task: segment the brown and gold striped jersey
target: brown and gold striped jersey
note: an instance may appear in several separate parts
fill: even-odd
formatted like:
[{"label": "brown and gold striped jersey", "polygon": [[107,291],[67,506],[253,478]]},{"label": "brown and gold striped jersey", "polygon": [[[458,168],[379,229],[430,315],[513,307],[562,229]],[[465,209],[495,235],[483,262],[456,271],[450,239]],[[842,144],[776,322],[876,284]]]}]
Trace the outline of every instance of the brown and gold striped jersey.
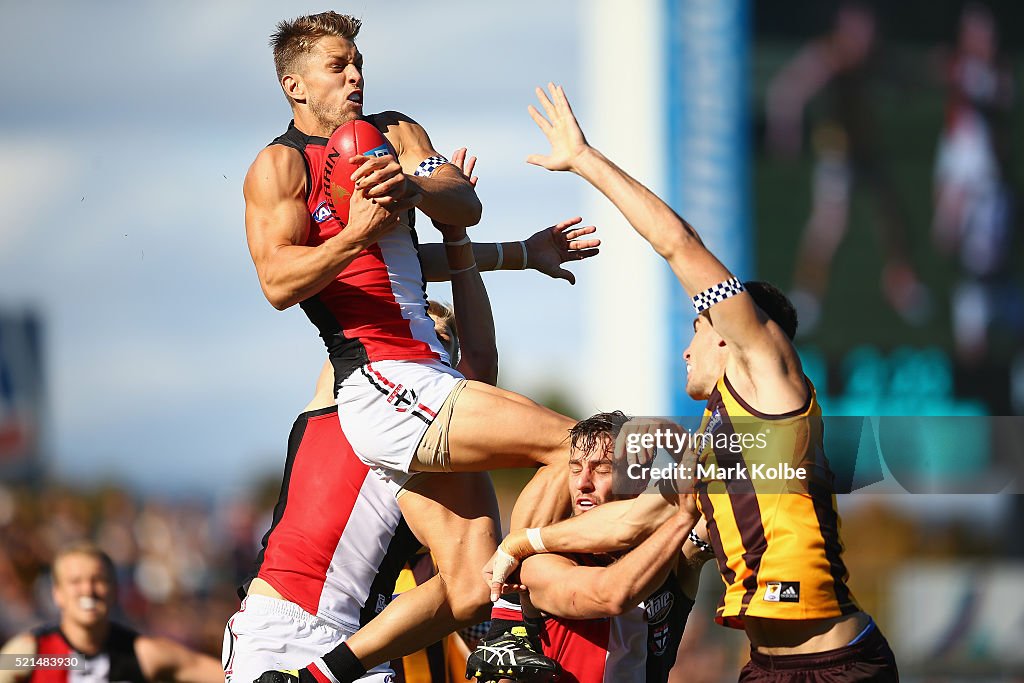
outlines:
[{"label": "brown and gold striped jersey", "polygon": [[726,590],[715,615],[718,623],[742,629],[744,615],[776,619],[796,620],[830,618],[859,610],[846,584],[848,574],[841,556],[840,525],[832,474],[824,454],[822,416],[813,385],[807,379],[809,398],[802,408],[778,416],[761,413],[743,400],[724,375],[707,401],[697,438],[697,505],[705,517]]}]

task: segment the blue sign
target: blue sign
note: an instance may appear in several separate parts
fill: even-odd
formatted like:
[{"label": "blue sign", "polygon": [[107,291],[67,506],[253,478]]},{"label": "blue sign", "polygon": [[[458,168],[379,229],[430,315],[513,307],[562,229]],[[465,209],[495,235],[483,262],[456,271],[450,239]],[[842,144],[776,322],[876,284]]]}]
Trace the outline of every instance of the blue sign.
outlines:
[{"label": "blue sign", "polygon": [[[748,116],[750,20],[748,0],[665,0],[666,89],[668,149],[666,176],[668,180],[667,202],[696,229],[709,249],[742,281],[753,275],[754,236],[750,225],[751,190],[749,178],[750,141]],[[667,328],[669,336],[670,400],[673,415],[700,413],[704,404],[693,401],[684,393],[685,375],[682,354],[692,336],[693,305],[667,266],[665,277],[670,278]]]}]

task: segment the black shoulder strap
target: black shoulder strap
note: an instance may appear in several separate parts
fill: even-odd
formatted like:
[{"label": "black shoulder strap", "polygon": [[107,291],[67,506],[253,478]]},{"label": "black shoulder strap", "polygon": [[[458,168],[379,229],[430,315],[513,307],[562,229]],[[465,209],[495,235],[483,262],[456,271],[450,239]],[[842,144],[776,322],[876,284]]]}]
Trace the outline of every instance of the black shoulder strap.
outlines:
[{"label": "black shoulder strap", "polygon": [[112,621],[106,647],[110,661],[109,680],[114,681],[129,681],[133,683],[144,683],[146,680],[141,668],[135,649],[135,643],[139,634],[132,629]]}]

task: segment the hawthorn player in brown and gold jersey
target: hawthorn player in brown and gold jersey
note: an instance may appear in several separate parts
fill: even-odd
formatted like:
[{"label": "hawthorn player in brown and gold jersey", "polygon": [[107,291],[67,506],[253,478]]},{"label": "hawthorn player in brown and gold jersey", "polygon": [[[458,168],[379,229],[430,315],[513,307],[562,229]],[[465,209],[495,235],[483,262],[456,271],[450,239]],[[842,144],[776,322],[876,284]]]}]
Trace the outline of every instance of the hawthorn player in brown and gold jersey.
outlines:
[{"label": "hawthorn player in brown and gold jersey", "polygon": [[[726,589],[715,618],[721,624],[744,629],[744,616],[784,620],[817,620],[842,616],[860,611],[845,583],[848,575],[841,557],[842,547],[832,482],[833,476],[823,455],[821,408],[818,405],[813,385],[808,382],[806,404],[784,414],[768,415],[747,404],[725,375],[716,384],[707,400],[699,434],[708,435],[698,456],[704,474],[696,484],[698,510],[707,518],[709,533]],[[762,445],[752,438],[745,438],[749,448],[729,448],[745,437],[765,434]],[[709,474],[724,471],[722,479]],[[715,440],[717,434],[727,438]]]},{"label": "hawthorn player in brown and gold jersey", "polygon": [[[793,306],[778,289],[764,282],[740,282],[705,246],[695,230],[665,203],[587,143],[562,89],[549,83],[548,92],[536,91],[544,114],[531,106],[530,113],[551,144],[551,154],[529,156],[530,162],[552,170],[572,171],[586,179],[614,203],[633,227],[668,263],[697,310],[692,344],[685,350],[687,395],[708,402],[700,428],[687,436],[694,450],[680,448],[676,486],[631,500],[610,502],[586,514],[552,526],[515,532],[503,541],[485,572],[495,594],[521,558],[540,552],[611,552],[634,546],[665,524],[690,529],[703,512],[727,590],[717,614],[721,622],[744,629],[751,643],[751,659],[739,677],[743,681],[897,681],[898,675],[892,651],[870,617],[859,610],[846,587],[832,477],[823,453],[821,416],[814,392],[793,345],[797,322]],[[618,447],[636,463],[637,451],[629,451],[631,437],[651,437],[670,429],[666,420],[623,430]],[[646,462],[657,449],[644,444],[639,461]]]}]

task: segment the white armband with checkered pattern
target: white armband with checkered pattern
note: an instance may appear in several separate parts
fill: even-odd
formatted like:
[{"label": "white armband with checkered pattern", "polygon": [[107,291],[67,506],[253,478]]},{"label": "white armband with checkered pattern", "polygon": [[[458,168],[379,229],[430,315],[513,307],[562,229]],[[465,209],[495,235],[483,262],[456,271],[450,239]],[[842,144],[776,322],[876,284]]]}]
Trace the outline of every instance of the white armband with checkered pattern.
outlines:
[{"label": "white armband with checkered pattern", "polygon": [[440,155],[432,156],[425,159],[418,165],[414,173],[415,176],[428,177],[439,167],[448,162],[448,160]]},{"label": "white armband with checkered pattern", "polygon": [[737,278],[734,277],[721,283],[715,285],[695,295],[692,300],[695,311],[699,314],[716,304],[746,290],[743,285]]}]

